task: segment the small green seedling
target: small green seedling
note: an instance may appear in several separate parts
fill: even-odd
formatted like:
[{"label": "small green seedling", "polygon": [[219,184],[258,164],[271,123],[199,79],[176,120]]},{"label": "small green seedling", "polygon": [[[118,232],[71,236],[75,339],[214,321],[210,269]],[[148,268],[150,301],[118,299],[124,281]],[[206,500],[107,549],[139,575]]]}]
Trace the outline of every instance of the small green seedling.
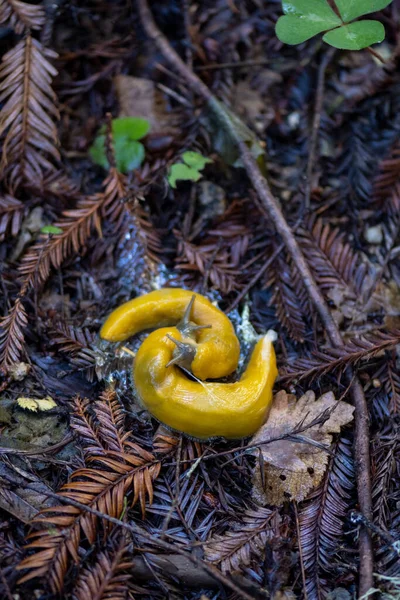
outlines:
[{"label": "small green seedling", "polygon": [[[145,154],[144,145],[138,141],[146,136],[149,131],[150,127],[149,121],[143,118],[129,117],[112,119],[112,130],[113,146],[115,154],[116,166],[121,173],[127,173],[139,167],[143,161]],[[101,126],[99,133],[89,151],[89,153],[94,163],[106,169],[109,168],[106,152],[106,126]]]},{"label": "small green seedling", "polygon": [[45,234],[49,234],[54,235],[63,233],[63,230],[59,227],[51,225],[47,225],[43,227],[42,227],[40,231],[41,233]]},{"label": "small green seedling", "polygon": [[168,176],[168,181],[172,188],[176,188],[176,182],[179,180],[191,181],[196,182],[203,176],[201,172],[207,164],[212,162],[212,160],[203,156],[199,153],[192,151],[187,151],[182,154],[183,163],[174,163],[170,168]]},{"label": "small green seedling", "polygon": [[326,0],[282,0],[283,16],[278,19],[276,26],[276,34],[280,41],[290,45],[299,44],[322,32],[326,32],[323,37],[323,41],[336,48],[350,50],[361,50],[373,44],[382,42],[385,36],[385,31],[381,22],[374,20],[368,20],[354,21],[359,17],[381,10],[388,6],[393,0],[334,0],[338,14],[331,8]]}]

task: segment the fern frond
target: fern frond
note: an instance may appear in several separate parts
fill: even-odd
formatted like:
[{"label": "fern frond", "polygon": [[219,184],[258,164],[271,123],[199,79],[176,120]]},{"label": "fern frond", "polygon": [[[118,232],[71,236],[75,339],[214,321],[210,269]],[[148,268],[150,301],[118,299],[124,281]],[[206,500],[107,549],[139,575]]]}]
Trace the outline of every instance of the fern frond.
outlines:
[{"label": "fern frond", "polygon": [[15,363],[19,362],[25,344],[24,331],[28,323],[26,311],[19,297],[15,302],[11,310],[8,315],[1,319],[0,324],[0,371],[7,372]]},{"label": "fern frond", "polygon": [[[139,500],[143,512],[147,495],[152,502],[153,493],[152,482],[159,474],[160,465],[150,453],[145,454],[152,457],[149,465],[142,457],[117,453],[117,457],[105,456],[95,456],[91,458],[98,464],[98,469],[90,468],[79,469],[72,474],[69,482],[62,487],[58,494],[64,498],[76,501],[110,516],[117,518],[121,516],[124,506],[124,497],[133,490],[133,504]],[[90,513],[68,504],[61,504],[41,511],[33,519],[33,524],[42,524],[45,528],[30,534],[27,548],[34,550],[34,554],[24,559],[18,566],[18,570],[29,569],[27,573],[20,579],[21,584],[36,577],[47,576],[53,593],[61,593],[65,575],[71,560],[78,564],[81,539],[84,535],[90,544],[95,543],[100,519]],[[112,530],[109,521],[100,520],[106,535]]]},{"label": "fern frond", "polygon": [[310,357],[298,359],[288,366],[288,377],[293,378],[302,378],[309,377],[314,378],[359,362],[363,360],[368,360],[380,355],[385,351],[395,348],[400,342],[400,330],[394,330],[389,332],[383,332],[379,331],[368,336],[352,339],[342,346],[334,348],[327,348],[322,351],[314,351]]},{"label": "fern frond", "polygon": [[56,53],[45,48],[29,35],[3,56],[0,72],[0,99],[4,104],[0,112],[0,135],[5,135],[0,166],[0,173],[13,191],[22,183],[42,180],[44,171],[54,171],[53,161],[59,162],[59,154],[57,148],[57,131],[54,121],[60,118],[55,104],[56,98],[51,86],[51,80],[58,73],[48,60],[56,58]]},{"label": "fern frond", "polygon": [[[173,453],[179,448],[180,439],[182,436],[175,432],[172,432],[162,425],[160,425],[155,434],[153,440],[153,445],[154,451],[158,454],[165,455]],[[184,438],[182,439],[181,456],[181,463],[190,462],[201,457],[204,451],[204,445],[197,441]]]},{"label": "fern frond", "polygon": [[110,167],[108,176],[103,184],[104,188],[104,202],[102,208],[102,214],[105,219],[113,223],[116,230],[121,228],[125,212],[125,207],[123,202],[126,198],[127,194],[126,183],[126,178],[123,174],[119,173],[115,167]]},{"label": "fern frond", "polygon": [[70,425],[73,431],[77,433],[84,448],[85,455],[88,456],[105,454],[105,449],[103,446],[101,438],[99,434],[99,429],[98,424],[95,423],[94,416],[90,414],[90,400],[81,398],[77,395],[72,402],[72,408],[73,408],[70,420]]},{"label": "fern frond", "polygon": [[9,195],[0,198],[0,243],[4,240],[7,234],[9,233],[11,237],[15,237],[19,233],[22,222],[24,207],[22,202]]},{"label": "fern frond", "polygon": [[95,364],[95,352],[90,348],[94,340],[94,335],[86,328],[79,329],[65,323],[57,323],[52,329],[50,333],[53,344],[57,345],[60,351],[67,354],[71,357],[71,363],[81,368],[92,368]]},{"label": "fern frond", "polygon": [[345,235],[339,229],[323,223],[322,219],[316,219],[311,218],[307,224],[307,228],[298,235],[299,242],[318,283],[322,291],[327,292],[335,285],[345,289],[349,296],[355,299],[361,295],[366,283],[366,277],[369,271],[367,263],[354,251],[346,240]]},{"label": "fern frond", "polygon": [[240,270],[237,265],[234,265],[229,250],[225,248],[218,249],[215,242],[199,244],[195,244],[181,239],[179,246],[179,255],[177,260],[176,269],[182,270],[188,272],[200,273],[203,277],[208,276],[213,285],[224,294],[240,289],[239,280]]},{"label": "fern frond", "polygon": [[274,262],[269,272],[269,279],[266,286],[272,288],[272,296],[270,301],[270,305],[275,307],[277,318],[295,341],[302,342],[306,334],[306,316],[311,314],[308,298],[304,286],[297,270],[293,265],[291,261],[286,261],[279,255]]},{"label": "fern frond", "polygon": [[[377,431],[372,440],[372,471],[373,475],[372,486],[372,495],[374,522],[382,529],[390,533],[397,540],[400,520],[400,495],[398,481],[398,466],[400,462],[400,424],[393,419],[383,423],[381,428]],[[395,548],[377,537],[376,542],[376,559],[378,571],[383,574],[391,577],[400,575],[400,565],[398,553]]]},{"label": "fern frond", "polygon": [[66,202],[70,205],[72,200],[77,201],[81,195],[79,186],[72,180],[68,176],[63,170],[53,170],[48,173],[45,173],[43,179],[40,181],[33,181],[26,184],[27,189],[31,190],[45,198],[58,198]]},{"label": "fern frond", "polygon": [[226,573],[239,570],[249,565],[253,556],[259,556],[265,548],[267,540],[273,538],[277,533],[277,529],[279,517],[277,511],[259,507],[257,510],[247,510],[243,515],[240,523],[235,523],[230,530],[223,535],[212,538],[205,544],[205,555],[208,561],[220,565],[222,572]]},{"label": "fern frond", "polygon": [[128,571],[132,568],[132,563],[128,556],[128,542],[125,533],[119,533],[120,540],[118,546],[116,541],[103,551],[98,552],[95,556],[95,560],[94,564],[83,569],[79,574],[72,595],[73,600],[126,600],[128,596],[128,586],[127,584],[131,577]]},{"label": "fern frond", "polygon": [[92,232],[96,230],[99,236],[102,236],[100,211],[104,202],[104,195],[98,194],[79,201],[75,209],[64,211],[62,220],[53,224],[62,229],[62,233],[54,235],[53,237],[43,236],[41,240],[32,247],[22,259],[20,269],[21,274],[25,276],[23,287],[27,288],[43,284],[49,276],[51,268],[58,268],[67,257],[74,253],[78,253],[85,244]]},{"label": "fern frond", "polygon": [[136,228],[138,240],[142,247],[145,255],[149,259],[155,263],[160,263],[160,257],[165,249],[164,248],[159,233],[155,228],[150,219],[149,215],[146,211],[140,204],[138,200],[135,200],[130,206],[130,212],[133,217]]},{"label": "fern frond", "polygon": [[352,456],[352,441],[342,436],[336,447],[335,454],[330,464],[324,481],[300,507],[299,514],[300,544],[301,544],[306,577],[305,581],[307,596],[310,600],[319,600],[328,591],[327,574],[332,571],[334,555],[342,538],[345,517],[351,507],[351,495],[354,488],[354,466]]},{"label": "fern frond", "polygon": [[20,0],[0,0],[0,24],[9,26],[14,30],[17,35],[23,34],[30,29],[37,30],[41,29],[45,22],[45,12],[42,5],[35,5],[29,4]]},{"label": "fern frond", "polygon": [[380,173],[375,177],[374,187],[375,197],[379,199],[384,199],[391,195],[396,184],[400,183],[400,145],[396,144],[391,151],[390,157],[385,159],[380,162]]},{"label": "fern frond", "polygon": [[123,453],[125,449],[125,442],[129,432],[124,431],[124,424],[125,418],[123,408],[119,400],[115,391],[111,389],[107,389],[100,395],[100,399],[93,404],[93,410],[100,424],[98,431],[99,435],[103,442],[103,446],[109,450]]},{"label": "fern frond", "polygon": [[63,230],[62,232],[51,237],[45,236],[28,251],[21,261],[20,272],[25,276],[24,289],[43,284],[49,276],[51,268],[58,268],[66,258],[74,253],[78,254],[94,231],[102,238],[102,218],[115,225],[114,233],[119,229],[122,223],[124,206],[122,200],[125,191],[124,184],[124,176],[120,175],[115,169],[111,169],[109,175],[104,183],[105,192],[81,199],[77,204],[76,208],[64,211],[60,220],[53,224]]}]

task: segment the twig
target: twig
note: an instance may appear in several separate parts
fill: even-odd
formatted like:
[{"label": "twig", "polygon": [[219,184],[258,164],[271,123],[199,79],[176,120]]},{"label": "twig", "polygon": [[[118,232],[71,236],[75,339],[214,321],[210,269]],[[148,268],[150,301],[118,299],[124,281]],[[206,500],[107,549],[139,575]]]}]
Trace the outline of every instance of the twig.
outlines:
[{"label": "twig", "polygon": [[373,56],[383,64],[387,64],[385,59],[376,51],[372,48],[371,47],[367,47],[366,50]]},{"label": "twig", "polygon": [[190,33],[190,28],[191,24],[190,19],[190,9],[188,0],[182,0],[183,16],[184,27],[185,33],[185,52],[186,62],[187,66],[191,69],[193,68],[193,57],[191,40]]},{"label": "twig", "polygon": [[263,66],[267,66],[272,62],[268,59],[259,59],[257,60],[252,60],[231,62],[221,63],[211,63],[207,65],[203,65],[194,67],[195,72],[196,71],[220,70],[224,69],[239,68],[237,69],[252,67]]},{"label": "twig", "polygon": [[316,152],[318,136],[319,132],[324,90],[325,77],[326,69],[336,50],[335,48],[331,47],[327,51],[322,58],[318,69],[317,86],[311,135],[307,167],[305,192],[304,205],[305,210],[308,210],[310,206],[310,202],[312,185],[312,180],[314,165],[316,158]]},{"label": "twig", "polygon": [[336,406],[324,410],[311,421],[306,423],[304,419],[291,430],[257,443],[250,443],[219,452],[215,451],[211,454],[206,455],[206,451],[212,449],[208,446],[203,454],[198,458],[184,460],[186,464],[193,463],[197,466],[201,461],[205,461],[236,453],[240,453],[233,458],[237,458],[241,454],[248,453],[249,451],[278,441],[287,440],[299,443],[309,444],[317,447],[328,454],[332,454],[331,450],[326,446],[309,438],[298,435],[314,427],[323,425],[330,417],[332,413],[336,408]]},{"label": "twig", "polygon": [[[142,25],[146,33],[175,70],[185,79],[193,91],[203,98],[209,109],[236,145],[249,178],[277,231],[281,236],[302,278],[309,295],[314,304],[333,346],[339,346],[343,344],[340,332],[331,314],[328,306],[312,275],[311,271],[291,230],[282,213],[278,203],[272,194],[267,181],[260,172],[252,154],[221,103],[216,98],[209,89],[184,63],[155,24],[146,0],[138,0],[137,4]],[[369,445],[369,421],[368,408],[360,381],[355,377],[350,390],[355,409],[355,457],[358,497],[360,510],[367,519],[371,520],[372,514]],[[372,542],[368,531],[365,526],[361,528],[359,542],[360,565],[359,582],[359,595],[366,593],[373,584],[373,559]],[[351,380],[353,373],[350,367],[346,372],[347,377]]]}]

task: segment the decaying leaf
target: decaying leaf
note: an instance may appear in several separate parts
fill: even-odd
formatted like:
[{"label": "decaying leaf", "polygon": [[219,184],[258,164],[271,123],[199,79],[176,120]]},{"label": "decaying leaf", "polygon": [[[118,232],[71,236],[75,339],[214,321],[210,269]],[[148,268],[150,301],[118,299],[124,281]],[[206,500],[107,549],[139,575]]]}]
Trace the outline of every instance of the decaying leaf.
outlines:
[{"label": "decaying leaf", "polygon": [[34,412],[43,411],[47,411],[57,407],[56,402],[49,396],[41,399],[35,398],[23,397],[17,398],[17,404],[22,408]]},{"label": "decaying leaf", "polygon": [[174,116],[168,112],[166,104],[163,95],[156,87],[153,81],[148,79],[135,77],[126,75],[118,75],[114,80],[117,94],[120,106],[120,117],[128,117],[133,116],[147,119],[150,123],[152,135],[174,136],[178,134],[179,130]]},{"label": "decaying leaf", "polygon": [[[332,433],[340,433],[341,427],[352,421],[354,408],[346,402],[336,401],[332,392],[326,393],[316,400],[314,391],[308,391],[296,402],[295,396],[282,391],[275,396],[268,420],[252,439],[252,443],[258,446],[253,452],[258,457],[261,453],[262,458],[255,468],[253,476],[253,497],[261,505],[269,504],[278,505],[289,499],[300,501],[305,498],[309,491],[320,483],[328,461],[328,454],[320,445],[328,447],[332,440]],[[259,443],[282,436],[284,438],[259,447]]]}]

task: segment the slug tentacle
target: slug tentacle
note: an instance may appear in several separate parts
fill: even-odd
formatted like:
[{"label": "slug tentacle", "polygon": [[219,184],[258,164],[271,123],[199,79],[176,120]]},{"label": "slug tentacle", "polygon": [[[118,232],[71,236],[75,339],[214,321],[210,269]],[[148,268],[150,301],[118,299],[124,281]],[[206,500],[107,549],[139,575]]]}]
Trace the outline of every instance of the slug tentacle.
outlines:
[{"label": "slug tentacle", "polygon": [[175,364],[186,369],[190,370],[191,364],[195,356],[196,352],[196,345],[192,342],[184,342],[176,339],[168,333],[167,336],[176,346],[173,353],[173,358],[167,363],[166,367],[170,366]]},{"label": "slug tentacle", "polygon": [[[232,372],[237,366],[239,355],[239,344],[229,319],[201,295],[178,289],[165,289],[147,295],[127,303],[113,312],[102,327],[101,336],[112,341],[121,341],[144,329],[162,327],[149,334],[138,350],[133,367],[133,377],[139,401],[158,420],[170,427],[198,439],[221,437],[233,439],[251,435],[265,422],[272,400],[272,389],[277,373],[272,333],[268,333],[256,343],[247,367],[239,380],[234,383],[226,383],[203,381],[209,378],[221,377]],[[194,382],[184,374],[177,364],[192,372],[195,378]]]},{"label": "slug tentacle", "polygon": [[158,290],[134,299],[122,305],[112,312],[105,322],[100,332],[101,338],[114,342],[124,341],[136,334],[147,329],[151,329],[168,326],[175,326],[182,322],[192,297],[196,297],[190,309],[191,319],[196,326],[201,328],[196,331],[196,354],[191,365],[191,369],[194,375],[202,380],[223,378],[237,369],[240,351],[240,346],[233,327],[227,316],[202,295],[178,288],[170,288]]}]

